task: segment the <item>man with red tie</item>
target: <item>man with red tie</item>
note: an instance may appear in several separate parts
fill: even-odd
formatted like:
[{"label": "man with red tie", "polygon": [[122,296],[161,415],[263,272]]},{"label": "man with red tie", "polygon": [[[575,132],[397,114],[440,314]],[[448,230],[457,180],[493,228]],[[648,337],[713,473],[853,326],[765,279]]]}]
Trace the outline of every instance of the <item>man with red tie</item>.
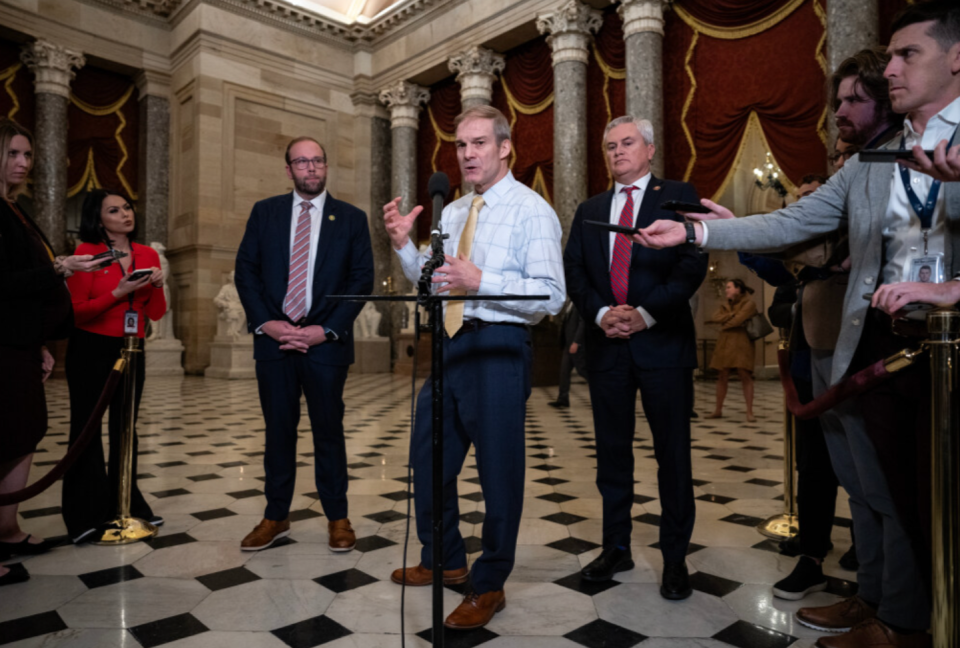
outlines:
[{"label": "man with red tie", "polygon": [[357,541],[347,516],[347,470],[343,422],[344,406],[342,396],[349,365],[354,361],[353,324],[364,304],[326,299],[328,295],[372,293],[374,274],[371,244],[366,214],[355,207],[332,197],[326,190],[327,154],[314,138],[302,137],[290,141],[285,154],[287,177],[294,182],[295,191],[255,203],[237,255],[235,282],[254,340],[254,354],[261,403],[266,425],[266,446],[264,455],[266,507],[264,518],[243,540],[240,547],[246,551],[262,550],[290,533],[289,511],[295,486],[297,437],[301,394],[306,398],[314,442],[316,488],[328,522],[329,546],[332,551],[350,551]]},{"label": "man with red tie", "polygon": [[630,546],[634,497],[634,443],[637,390],[650,428],[659,468],[658,477],[661,508],[660,547],[665,562],[660,595],[673,600],[685,599],[691,593],[685,559],[695,519],[690,448],[690,413],[693,408],[692,370],[697,366],[695,331],[689,303],[705,276],[708,258],[692,246],[682,246],[660,255],[633,243],[627,236],[584,225],[584,221],[599,221],[639,228],[660,218],[683,219],[674,212],[659,207],[664,200],[699,201],[691,184],[654,178],[649,167],[655,152],[653,128],[649,121],[626,116],[613,120],[605,129],[603,145],[615,187],[580,204],[572,225],[564,257],[568,293],[589,327],[586,339],[586,353],[597,446],[597,485],[603,500],[603,546],[601,554],[581,571],[585,580],[608,581],[616,573],[634,568]]}]

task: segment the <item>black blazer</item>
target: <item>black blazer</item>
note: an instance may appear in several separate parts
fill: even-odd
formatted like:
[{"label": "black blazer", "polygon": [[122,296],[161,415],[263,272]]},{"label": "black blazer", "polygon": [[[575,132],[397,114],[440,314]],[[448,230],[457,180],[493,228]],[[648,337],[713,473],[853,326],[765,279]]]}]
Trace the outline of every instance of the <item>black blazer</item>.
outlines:
[{"label": "black blazer", "polygon": [[[328,193],[325,202],[314,270],[312,304],[304,325],[320,325],[333,331],[338,338],[310,348],[307,355],[312,361],[329,365],[348,365],[354,361],[353,324],[364,304],[326,299],[326,295],[349,294],[369,295],[373,290],[374,268],[370,236],[366,214],[352,205],[335,199]],[[254,205],[237,255],[235,283],[247,316],[249,330],[253,332],[267,321],[288,319],[283,312],[289,272],[290,240],[293,197],[290,193],[259,201]],[[281,359],[287,353],[279,349],[280,344],[265,334],[255,335],[254,356],[257,360]]]},{"label": "black blazer", "polygon": [[[587,200],[578,207],[571,229],[564,256],[567,291],[587,325],[586,349],[588,371],[601,371],[611,366],[619,348],[628,344],[635,363],[642,368],[688,368],[697,366],[695,331],[689,301],[705,278],[708,257],[690,244],[662,250],[652,250],[636,244],[632,246],[627,303],[633,307],[641,306],[657,321],[653,327],[635,334],[629,340],[608,339],[596,323],[596,316],[601,308],[615,304],[610,281],[610,254],[609,231],[583,224],[587,220],[609,222],[614,190],[609,190]],[[659,219],[683,220],[677,213],[658,208],[661,202],[667,200],[699,202],[695,189],[690,184],[651,177],[638,212],[636,226],[645,227]]]},{"label": "black blazer", "polygon": [[[52,263],[46,262],[38,263],[30,233],[5,200],[0,199],[0,314],[0,346],[23,348],[35,347],[44,343],[43,331],[48,328],[44,318],[47,313],[45,303],[59,290],[64,290],[64,277],[56,273]],[[72,310],[66,321],[54,323],[58,328],[54,338],[66,337],[73,325]],[[49,246],[48,242],[42,231],[21,208],[21,212]]]}]

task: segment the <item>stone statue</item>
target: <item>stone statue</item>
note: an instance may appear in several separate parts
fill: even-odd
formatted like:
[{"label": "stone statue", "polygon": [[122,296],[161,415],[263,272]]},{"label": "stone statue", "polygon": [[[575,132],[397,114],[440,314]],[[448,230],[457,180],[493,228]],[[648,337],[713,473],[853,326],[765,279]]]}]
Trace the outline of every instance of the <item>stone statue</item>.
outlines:
[{"label": "stone statue", "polygon": [[246,316],[235,285],[235,272],[231,271],[228,277],[228,281],[222,287],[214,301],[219,311],[217,333],[217,340],[238,340],[246,336]]},{"label": "stone statue", "polygon": [[173,327],[173,303],[170,285],[170,265],[168,260],[165,255],[166,246],[159,242],[152,242],[149,246],[157,251],[164,280],[164,295],[167,306],[167,311],[159,321],[155,322],[150,322],[149,333],[146,338],[148,341],[171,340],[175,339]]},{"label": "stone statue", "polygon": [[379,328],[382,316],[373,302],[368,302],[361,311],[356,321],[356,339],[367,339],[382,338],[379,334]]}]

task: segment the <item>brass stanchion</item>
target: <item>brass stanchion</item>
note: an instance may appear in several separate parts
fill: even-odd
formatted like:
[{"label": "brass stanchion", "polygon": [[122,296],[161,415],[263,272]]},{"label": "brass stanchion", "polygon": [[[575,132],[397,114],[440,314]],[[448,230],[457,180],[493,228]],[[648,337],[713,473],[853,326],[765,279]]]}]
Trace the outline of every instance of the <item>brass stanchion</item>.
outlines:
[{"label": "brass stanchion", "polygon": [[108,524],[102,536],[94,543],[100,545],[118,545],[132,543],[155,536],[158,532],[157,527],[143,519],[130,517],[130,503],[132,483],[134,477],[132,467],[135,424],[136,380],[138,359],[141,352],[139,348],[139,337],[129,334],[126,338],[121,361],[125,364],[123,409],[124,423],[120,451],[120,471],[118,499],[118,517]]},{"label": "brass stanchion", "polygon": [[[763,536],[776,540],[792,538],[798,534],[799,530],[795,481],[795,457],[796,419],[785,404],[784,411],[784,494],[784,514],[771,516],[755,527]],[[789,342],[782,338],[779,343],[779,350],[785,350],[789,348]]]},{"label": "brass stanchion", "polygon": [[932,405],[932,523],[933,597],[932,626],[935,648],[955,648],[960,645],[960,550],[960,440],[957,433],[960,426],[960,392],[957,388],[960,380],[960,313],[954,310],[938,310],[927,314],[930,350]]}]

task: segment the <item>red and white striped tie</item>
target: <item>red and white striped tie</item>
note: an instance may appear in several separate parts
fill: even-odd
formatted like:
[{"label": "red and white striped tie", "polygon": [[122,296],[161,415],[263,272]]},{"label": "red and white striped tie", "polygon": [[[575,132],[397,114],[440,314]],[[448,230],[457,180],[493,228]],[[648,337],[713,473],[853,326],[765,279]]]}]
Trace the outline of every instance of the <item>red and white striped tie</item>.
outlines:
[{"label": "red and white striped tie", "polygon": [[284,304],[284,312],[292,322],[297,323],[306,313],[306,292],[311,226],[310,211],[313,205],[310,201],[305,201],[301,203],[301,212],[298,218],[293,250],[291,256],[288,280],[288,288]]},{"label": "red and white striped tie", "polygon": [[[629,270],[631,259],[632,241],[628,236],[618,233],[615,239],[614,251],[610,269],[611,286],[617,305],[626,304],[629,284]],[[628,186],[620,190],[628,195],[621,213],[618,224],[623,227],[634,228],[633,217],[634,204],[632,192],[639,188],[633,186]]]}]

